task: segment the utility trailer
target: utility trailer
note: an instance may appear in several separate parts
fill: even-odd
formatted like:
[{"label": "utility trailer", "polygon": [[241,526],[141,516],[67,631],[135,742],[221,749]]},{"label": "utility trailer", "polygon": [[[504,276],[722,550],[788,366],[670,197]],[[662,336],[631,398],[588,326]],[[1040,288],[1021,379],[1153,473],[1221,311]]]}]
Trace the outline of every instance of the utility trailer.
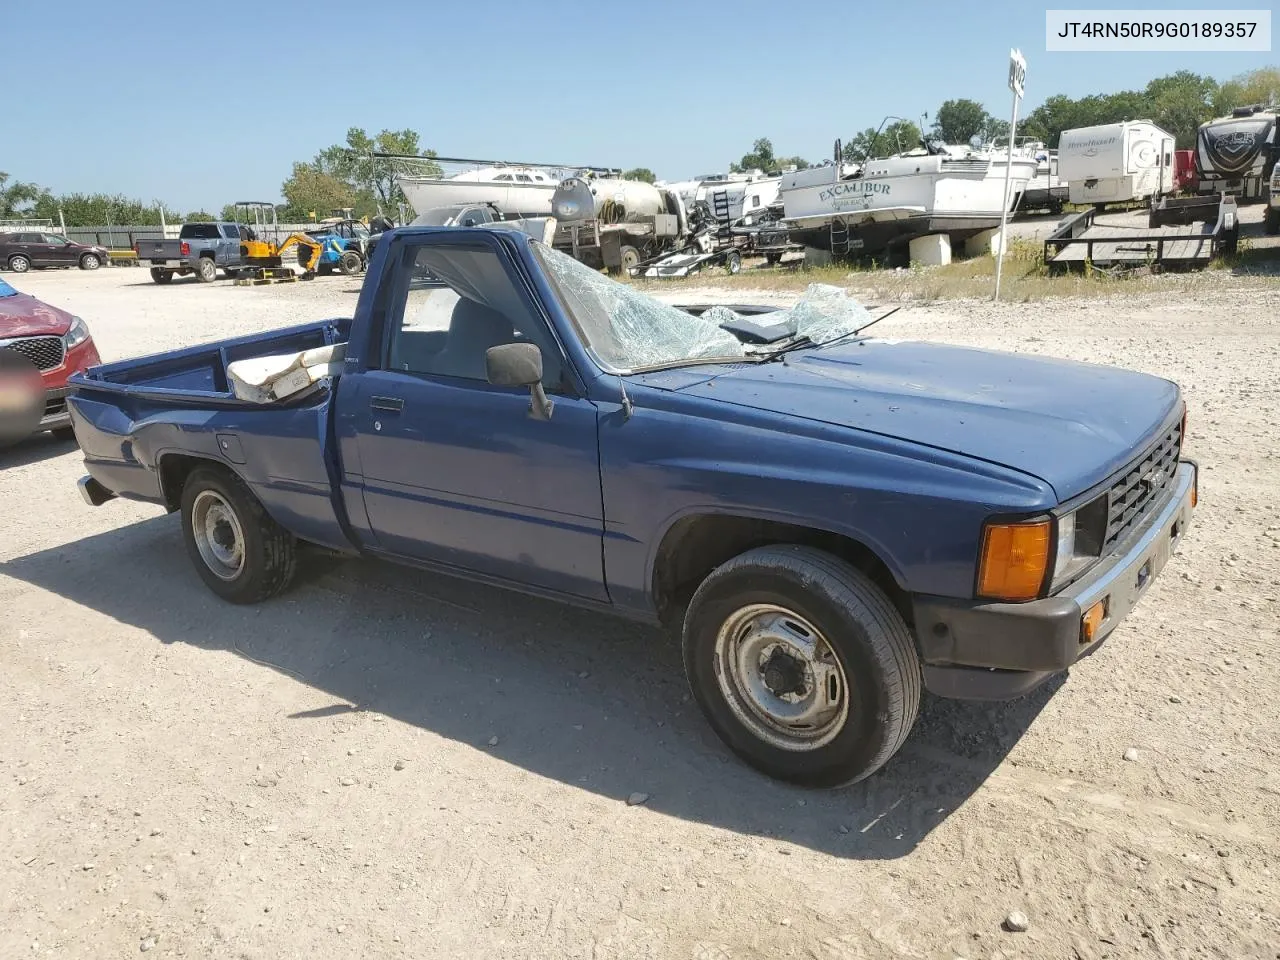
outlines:
[{"label": "utility trailer", "polygon": [[1176,205],[1168,198],[1158,202],[1148,219],[1147,227],[1096,222],[1097,210],[1089,209],[1066,218],[1045,241],[1044,261],[1050,272],[1055,274],[1088,267],[1110,269],[1146,266],[1160,270],[1204,268],[1217,256],[1234,254],[1237,246],[1239,230],[1238,214],[1234,198],[1223,195],[1210,206]]}]

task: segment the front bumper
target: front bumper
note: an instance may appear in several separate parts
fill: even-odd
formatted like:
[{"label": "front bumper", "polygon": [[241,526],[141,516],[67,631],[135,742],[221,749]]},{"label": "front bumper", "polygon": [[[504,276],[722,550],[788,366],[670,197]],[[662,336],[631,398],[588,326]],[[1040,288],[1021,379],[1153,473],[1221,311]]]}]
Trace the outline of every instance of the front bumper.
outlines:
[{"label": "front bumper", "polygon": [[[1191,520],[1199,470],[1194,462],[1183,458],[1166,499],[1141,522],[1113,554],[1099,562],[1089,574],[1059,594],[1027,603],[976,602],[923,596],[914,599],[916,633],[923,656],[925,685],[936,695],[966,699],[1006,699],[1022,695],[1095,650],[1135,606],[1180,543]],[[1101,600],[1106,614],[1091,639],[1085,642],[1082,625],[1084,613]]]}]

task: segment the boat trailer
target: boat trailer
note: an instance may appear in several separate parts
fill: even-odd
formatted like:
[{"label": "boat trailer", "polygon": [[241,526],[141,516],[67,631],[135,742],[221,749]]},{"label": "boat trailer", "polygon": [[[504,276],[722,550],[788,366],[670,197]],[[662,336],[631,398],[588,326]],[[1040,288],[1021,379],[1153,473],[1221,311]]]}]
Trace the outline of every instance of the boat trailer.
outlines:
[{"label": "boat trailer", "polygon": [[690,245],[680,250],[643,261],[629,268],[629,276],[635,277],[663,279],[687,277],[708,266],[722,266],[732,275],[741,271],[742,260],[740,251],[733,247],[702,253],[696,246]]},{"label": "boat trailer", "polygon": [[1044,242],[1044,262],[1052,275],[1072,269],[1123,269],[1143,266],[1159,270],[1205,268],[1215,257],[1235,254],[1239,235],[1239,217],[1234,197],[1224,194],[1219,197],[1201,198],[1163,198],[1153,203],[1146,227],[1094,222],[1098,212],[1092,208],[1066,218]]}]

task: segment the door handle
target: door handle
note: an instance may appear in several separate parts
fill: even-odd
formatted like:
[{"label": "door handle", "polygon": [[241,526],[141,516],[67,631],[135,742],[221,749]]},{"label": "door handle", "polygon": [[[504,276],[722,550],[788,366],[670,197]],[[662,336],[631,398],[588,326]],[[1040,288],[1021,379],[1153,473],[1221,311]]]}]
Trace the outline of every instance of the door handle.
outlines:
[{"label": "door handle", "polygon": [[371,408],[375,410],[394,412],[398,412],[402,410],[404,405],[403,399],[399,398],[380,396],[373,396],[371,399]]}]

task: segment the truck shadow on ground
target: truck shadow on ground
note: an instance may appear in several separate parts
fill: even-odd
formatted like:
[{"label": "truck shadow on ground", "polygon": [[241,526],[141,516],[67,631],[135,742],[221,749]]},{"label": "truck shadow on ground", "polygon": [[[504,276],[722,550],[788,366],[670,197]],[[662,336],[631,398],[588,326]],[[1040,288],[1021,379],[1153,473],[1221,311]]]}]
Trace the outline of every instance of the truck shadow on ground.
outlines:
[{"label": "truck shadow on ground", "polygon": [[31,465],[78,450],[75,440],[70,437],[60,437],[47,431],[35,434],[10,446],[0,446],[0,471]]},{"label": "truck shadow on ground", "polygon": [[378,562],[308,558],[294,591],[254,608],[222,603],[203,586],[187,560],[176,517],[160,517],[0,564],[0,572],[152,634],[159,641],[240,654],[335,698],[291,716],[297,723],[315,723],[354,710],[373,711],[486,751],[526,770],[621,802],[634,792],[647,793],[650,809],[748,835],[766,836],[846,858],[883,860],[907,855],[966,801],[997,767],[1058,688],[1055,683],[1010,704],[968,704],[926,699],[920,721],[904,749],[880,773],[855,786],[832,791],[806,790],[772,781],[737,761],[716,738],[689,697],[677,643],[655,629],[525,596]]}]

